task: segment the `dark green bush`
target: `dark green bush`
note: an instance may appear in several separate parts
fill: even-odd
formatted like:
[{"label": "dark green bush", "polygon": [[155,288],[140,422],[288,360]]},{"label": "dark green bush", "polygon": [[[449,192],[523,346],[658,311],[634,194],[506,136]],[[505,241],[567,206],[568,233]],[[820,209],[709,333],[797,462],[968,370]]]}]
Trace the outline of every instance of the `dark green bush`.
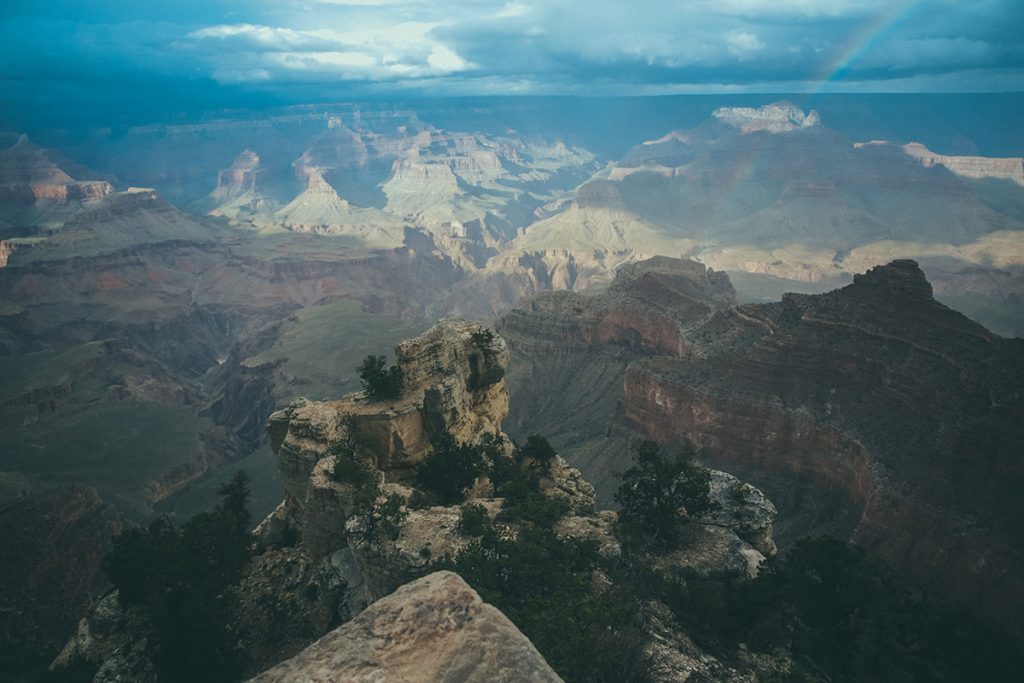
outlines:
[{"label": "dark green bush", "polygon": [[369,398],[374,401],[381,400],[395,399],[400,397],[403,389],[404,379],[403,371],[396,364],[386,368],[386,357],[371,354],[365,358],[357,369],[364,390]]},{"label": "dark green bush", "polygon": [[638,604],[630,592],[616,588],[596,589],[592,575],[601,567],[596,542],[559,539],[549,530],[529,525],[521,528],[515,540],[496,533],[487,533],[447,564],[477,590],[485,600],[501,609],[534,644],[556,671],[567,681],[612,681],[624,683],[647,680],[648,662],[641,652],[642,637],[635,625]]},{"label": "dark green bush", "polygon": [[437,439],[432,451],[420,466],[417,472],[417,479],[420,486],[436,495],[444,505],[448,505],[462,501],[466,491],[487,468],[486,454],[486,445],[458,444],[450,434],[446,433]]},{"label": "dark green bush", "polygon": [[869,560],[861,550],[832,537],[799,540],[786,554],[770,559],[754,581],[689,580],[664,583],[658,590],[686,630],[704,649],[734,648],[741,642],[763,652],[782,646],[791,650],[798,670],[817,672],[811,680],[862,681],[1013,681],[1023,665],[1019,644],[994,622],[933,601],[899,581],[883,565]]},{"label": "dark green bush", "polygon": [[355,489],[353,495],[353,515],[362,518],[359,535],[366,540],[371,541],[380,538],[394,539],[398,536],[401,524],[407,517],[407,512],[402,509],[405,503],[401,496],[393,494],[381,501],[382,494],[379,473],[373,465],[358,455],[354,449],[347,445],[337,445],[330,451],[336,458],[333,470],[333,476],[337,481],[351,485]]},{"label": "dark green bush", "polygon": [[464,503],[460,509],[460,518],[458,526],[459,532],[468,537],[478,537],[483,535],[489,531],[491,527],[491,520],[486,510],[482,505],[471,503]]},{"label": "dark green bush", "polygon": [[622,482],[614,498],[621,505],[620,520],[628,536],[645,540],[663,548],[674,547],[678,541],[680,528],[689,519],[710,510],[714,504],[710,497],[710,473],[696,462],[696,454],[692,446],[684,446],[671,453],[663,453],[661,447],[653,441],[643,441],[632,451],[634,465],[621,475]]},{"label": "dark green bush", "polygon": [[550,466],[551,462],[557,454],[544,436],[536,435],[531,435],[527,439],[525,444],[517,450],[516,457],[521,460],[531,460],[541,465],[547,470]]}]

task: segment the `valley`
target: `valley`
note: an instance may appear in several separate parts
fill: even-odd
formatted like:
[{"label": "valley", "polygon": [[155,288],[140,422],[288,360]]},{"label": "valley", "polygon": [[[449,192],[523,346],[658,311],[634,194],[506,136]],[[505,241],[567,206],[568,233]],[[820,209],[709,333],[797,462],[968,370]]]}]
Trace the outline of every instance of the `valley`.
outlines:
[{"label": "valley", "polygon": [[[1010,125],[998,141],[982,114],[967,131],[909,124],[931,101],[867,96],[857,101],[873,115],[850,120],[847,99],[738,97],[595,101],[535,100],[292,106],[263,112],[215,111],[190,120],[107,128],[0,132],[0,266],[0,523],[23,529],[59,518],[68,537],[23,547],[67,586],[68,613],[52,605],[22,642],[54,655],[74,620],[105,588],[95,547],[80,575],[60,579],[70,548],[104,546],[118,529],[162,517],[181,521],[215,503],[218,487],[244,468],[251,478],[253,521],[288,507],[288,528],[319,553],[322,529],[304,527],[303,504],[324,505],[313,470],[326,445],[281,475],[283,414],[297,434],[331,402],[360,388],[356,367],[369,354],[386,354],[451,315],[491,323],[507,345],[508,418],[498,395],[491,414],[457,424],[460,439],[504,431],[518,442],[542,433],[594,488],[593,505],[609,509],[637,438],[694,443],[703,462],[755,485],[778,511],[773,534],[783,552],[803,536],[826,533],[856,543],[918,587],[1010,622],[1024,599],[1019,520],[1024,314],[1024,142]],[[399,424],[381,439],[383,477],[404,485],[433,438]],[[31,567],[18,565],[8,582],[34,582]],[[1019,96],[992,100],[1010,112],[1024,111]],[[598,105],[623,113],[610,131]]]}]

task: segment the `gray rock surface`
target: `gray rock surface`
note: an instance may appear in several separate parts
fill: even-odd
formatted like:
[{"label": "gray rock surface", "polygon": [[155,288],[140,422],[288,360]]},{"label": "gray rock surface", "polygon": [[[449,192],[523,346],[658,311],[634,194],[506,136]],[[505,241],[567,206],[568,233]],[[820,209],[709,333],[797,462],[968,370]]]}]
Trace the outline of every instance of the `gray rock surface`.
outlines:
[{"label": "gray rock surface", "polygon": [[766,557],[774,555],[777,550],[773,537],[773,524],[777,512],[773,503],[757,488],[741,481],[731,474],[716,470],[710,470],[711,477],[710,488],[710,498],[718,504],[718,508],[707,513],[700,519],[702,524],[722,526],[728,528]]}]

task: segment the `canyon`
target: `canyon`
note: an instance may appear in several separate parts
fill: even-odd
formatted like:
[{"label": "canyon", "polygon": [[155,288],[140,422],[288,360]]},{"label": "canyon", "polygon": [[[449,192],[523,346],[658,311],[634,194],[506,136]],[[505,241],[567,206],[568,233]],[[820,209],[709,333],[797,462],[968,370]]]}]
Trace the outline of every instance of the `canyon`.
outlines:
[{"label": "canyon", "polygon": [[[783,546],[802,535],[827,533],[851,540],[939,593],[1009,620],[1022,599],[1015,487],[1020,478],[1023,348],[1020,339],[1003,339],[936,301],[923,272],[914,261],[896,261],[856,276],[852,284],[823,295],[785,295],[779,303],[737,305],[727,280],[698,263],[660,258],[621,270],[607,292],[592,297],[555,292],[505,316],[497,327],[508,340],[512,356],[510,431],[514,436],[543,429],[608,499],[631,439],[641,436],[667,442],[684,440],[697,444],[707,462],[743,476],[764,490],[780,509],[776,535]],[[594,445],[611,435],[620,445]]]},{"label": "canyon", "polygon": [[[181,519],[212,504],[217,486],[243,467],[253,476],[253,513],[319,553],[344,530],[334,490],[311,485],[327,442],[281,470],[289,429],[303,449],[334,430],[341,415],[360,415],[355,403],[321,403],[357,389],[356,365],[452,315],[494,321],[511,357],[503,374],[512,398],[507,419],[499,396],[486,399],[492,413],[447,423],[463,437],[506,430],[515,440],[543,433],[595,489],[594,504],[609,508],[635,437],[694,442],[707,463],[756,484],[780,510],[772,531],[783,549],[805,534],[827,532],[858,543],[929,590],[1006,618],[1022,596],[1015,488],[1020,486],[1020,339],[1024,331],[1024,196],[1014,130],[997,146],[985,130],[973,130],[976,147],[901,118],[871,129],[822,97],[813,110],[753,97],[664,101],[665,110],[628,108],[613,131],[588,103],[522,103],[505,111],[461,104],[316,105],[256,113],[220,112],[192,122],[64,132],[0,133],[0,300],[0,478],[25,492],[0,501],[0,511],[26,529],[56,518],[70,548],[89,547],[85,570],[70,582],[63,615],[43,609],[51,631],[64,630],[101,596],[97,558],[115,530],[165,513]],[[311,581],[344,607],[309,607],[316,623],[294,624],[289,653],[396,584],[391,578],[349,604],[334,548],[314,562],[296,562],[279,547],[260,557],[268,573]],[[369,414],[366,438],[378,439],[387,484],[401,487],[428,451],[440,412],[423,419],[407,405],[402,416]],[[26,554],[55,569],[69,562],[62,548],[26,542]],[[304,522],[307,503],[333,519]],[[390,549],[387,557],[418,564],[411,551]],[[322,431],[299,435],[304,419]],[[254,595],[273,586],[254,579]],[[102,525],[79,523],[95,513]]]},{"label": "canyon", "polygon": [[[404,380],[400,395],[380,401],[360,391],[332,401],[298,401],[270,416],[268,431],[284,485],[284,500],[252,533],[256,551],[234,593],[234,625],[253,680],[334,680],[339,676],[428,676],[432,680],[561,680],[531,643],[498,609],[486,603],[455,573],[437,570],[476,541],[460,522],[466,508],[443,503],[416,475],[446,434],[460,443],[484,445],[492,462],[524,457],[523,466],[538,469],[501,430],[510,405],[504,377],[510,366],[506,341],[483,325],[448,317],[418,337],[401,342],[394,352]],[[743,579],[754,576],[764,559],[776,553],[773,536],[774,505],[757,489],[724,472],[713,471],[708,491],[716,505],[689,525],[685,541],[671,552],[644,558],[658,572]],[[89,612],[53,664],[57,671],[91,666],[99,680],[120,676],[142,681],[154,680],[146,642],[149,627],[139,610],[123,605],[114,591]],[[601,554],[613,559],[624,552],[616,535],[616,512],[595,510],[594,488],[555,453],[538,478],[539,495],[565,505],[551,532],[558,538],[595,541]],[[687,642],[687,636],[665,619],[650,617],[645,641],[654,679],[667,681],[696,672],[745,681],[753,672],[785,666],[785,660],[749,658],[740,671],[689,644],[680,652],[662,646],[666,638]],[[402,514],[391,533],[369,531],[370,513],[358,503],[361,484],[341,474],[348,462],[361,464],[379,489],[376,501],[398,500]],[[466,488],[466,500],[500,523],[505,535],[527,534],[526,527],[502,515],[507,503],[484,472]]]}]

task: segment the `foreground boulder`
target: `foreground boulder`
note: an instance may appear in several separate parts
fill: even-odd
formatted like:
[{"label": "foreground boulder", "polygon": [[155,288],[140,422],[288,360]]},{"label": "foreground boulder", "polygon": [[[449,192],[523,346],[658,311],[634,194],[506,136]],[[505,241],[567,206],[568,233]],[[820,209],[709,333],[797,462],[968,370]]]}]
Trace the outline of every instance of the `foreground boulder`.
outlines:
[{"label": "foreground boulder", "polygon": [[448,681],[492,683],[519,681],[553,682],[561,680],[527,638],[496,608],[488,604],[456,574],[441,570],[404,586],[374,603],[351,621],[329,633],[292,658],[255,677],[252,681],[263,683],[350,681]]}]

